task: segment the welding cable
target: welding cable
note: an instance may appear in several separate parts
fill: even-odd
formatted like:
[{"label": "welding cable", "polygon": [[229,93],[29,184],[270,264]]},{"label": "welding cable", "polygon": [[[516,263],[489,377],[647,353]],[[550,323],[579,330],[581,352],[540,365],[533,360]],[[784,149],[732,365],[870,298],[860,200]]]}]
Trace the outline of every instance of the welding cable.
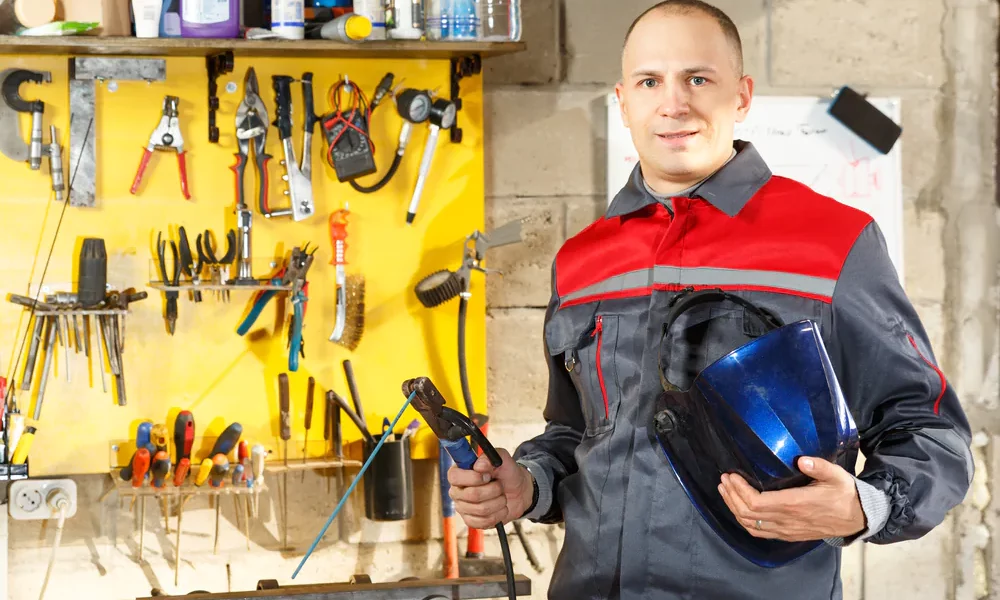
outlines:
[{"label": "welding cable", "polygon": [[55,506],[59,511],[56,531],[49,562],[47,568],[39,596],[39,600],[43,600],[55,561],[58,549],[60,545],[69,502],[68,498],[64,495],[56,499]]},{"label": "welding cable", "polygon": [[[328,519],[319,533],[310,546],[292,575],[292,580],[296,577],[338,514],[345,504],[350,495],[367,470],[384,443],[390,436],[382,435],[379,440],[368,459],[363,466],[341,498],[335,509]],[[389,429],[391,431],[395,430],[396,425],[415,396],[415,391],[408,396],[408,397],[399,412],[391,423]]]}]

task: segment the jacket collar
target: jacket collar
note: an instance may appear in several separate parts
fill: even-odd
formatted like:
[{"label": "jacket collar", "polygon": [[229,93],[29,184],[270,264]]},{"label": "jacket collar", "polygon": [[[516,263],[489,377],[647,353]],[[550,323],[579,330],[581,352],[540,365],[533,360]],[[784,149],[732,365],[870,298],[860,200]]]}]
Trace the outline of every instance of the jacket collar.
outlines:
[{"label": "jacket collar", "polygon": [[[718,171],[701,183],[688,191],[684,196],[701,198],[731,217],[736,216],[745,205],[767,182],[771,176],[770,169],[750,142],[737,140],[733,144],[738,153]],[[641,167],[637,163],[628,182],[614,198],[606,213],[606,218],[618,217],[638,210],[656,202],[656,198],[646,190],[641,173]]]}]

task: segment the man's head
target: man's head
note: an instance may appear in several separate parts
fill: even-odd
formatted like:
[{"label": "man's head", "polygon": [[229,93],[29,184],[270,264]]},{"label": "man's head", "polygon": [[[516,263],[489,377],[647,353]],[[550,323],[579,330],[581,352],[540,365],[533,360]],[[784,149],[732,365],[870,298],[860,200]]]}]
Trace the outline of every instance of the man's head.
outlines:
[{"label": "man's head", "polygon": [[630,130],[646,182],[661,194],[679,191],[707,177],[724,164],[732,153],[734,123],[743,121],[749,109],[753,90],[753,79],[743,74],[742,48],[737,28],[722,11],[699,0],[665,0],[647,10],[634,21],[627,34],[622,55],[622,79],[616,87],[623,122]]}]

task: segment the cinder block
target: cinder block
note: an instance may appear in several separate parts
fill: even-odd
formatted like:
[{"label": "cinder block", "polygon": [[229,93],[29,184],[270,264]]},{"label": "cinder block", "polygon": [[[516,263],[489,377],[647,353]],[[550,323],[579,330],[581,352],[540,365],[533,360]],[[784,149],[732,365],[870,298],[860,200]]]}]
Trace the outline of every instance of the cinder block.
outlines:
[{"label": "cinder block", "polygon": [[564,234],[564,212],[561,198],[492,198],[487,201],[487,228],[492,229],[515,219],[523,218],[522,231],[523,242],[490,250],[487,256],[488,267],[501,270],[501,274],[491,273],[487,278],[487,305],[492,308],[523,307],[546,308],[551,292],[551,264],[562,242]]},{"label": "cinder block", "polygon": [[820,85],[839,86],[843,84],[886,87],[937,87],[944,81],[946,70],[945,60],[941,50],[941,24],[944,17],[944,1],[902,2],[895,0],[843,0],[835,3],[824,0],[773,0],[770,37],[771,81],[772,85]]},{"label": "cinder block", "polygon": [[952,530],[953,522],[950,516],[939,526],[923,537],[917,540],[885,545],[867,544],[865,550],[864,598],[948,598],[953,585],[954,571],[953,539]]},{"label": "cinder block", "polygon": [[485,92],[484,112],[487,131],[485,157],[486,196],[573,196],[603,194],[606,187],[606,134],[607,124],[605,98],[607,90],[566,90],[548,89],[530,90],[505,86]]},{"label": "cinder block", "polygon": [[946,224],[944,215],[937,211],[916,209],[908,204],[904,209],[904,229],[903,236],[904,252],[905,288],[910,300],[939,303],[944,303],[947,277],[943,244],[943,232]]},{"label": "cinder block", "polygon": [[502,309],[490,311],[487,316],[487,399],[489,413],[492,419],[508,424],[536,422],[541,421],[548,388],[548,373],[544,356],[543,339],[544,309]]},{"label": "cinder block", "polygon": [[855,543],[843,549],[842,556],[842,561],[841,576],[843,588],[843,600],[862,600],[862,586],[864,566],[864,555],[862,551],[863,543]]},{"label": "cinder block", "polygon": [[522,40],[526,45],[526,50],[518,53],[486,59],[484,63],[484,81],[485,85],[510,84],[544,84],[559,80],[561,56],[559,29],[559,17],[560,3],[555,0],[531,0],[522,3]]},{"label": "cinder block", "polygon": [[941,130],[942,95],[939,90],[911,91],[901,95],[901,126],[903,130],[899,143],[902,149],[902,181],[904,198],[916,198],[919,209],[933,209],[941,205],[941,190],[934,187],[935,178],[939,172],[941,159],[945,158],[942,144],[943,136],[949,133]]},{"label": "cinder block", "polygon": [[[566,81],[574,83],[595,83],[613,84],[621,78],[621,56],[625,35],[632,21],[656,2],[652,0],[621,0],[614,3],[612,8],[606,0],[573,0],[567,3],[564,10],[565,30],[565,65]],[[766,33],[766,11],[764,0],[714,0],[710,2],[726,12],[739,29],[744,51],[744,68],[747,73],[763,75],[765,63]]]},{"label": "cinder block", "polygon": [[590,196],[586,197],[566,199],[566,238],[571,238],[605,214],[607,209],[607,201],[605,196]]}]

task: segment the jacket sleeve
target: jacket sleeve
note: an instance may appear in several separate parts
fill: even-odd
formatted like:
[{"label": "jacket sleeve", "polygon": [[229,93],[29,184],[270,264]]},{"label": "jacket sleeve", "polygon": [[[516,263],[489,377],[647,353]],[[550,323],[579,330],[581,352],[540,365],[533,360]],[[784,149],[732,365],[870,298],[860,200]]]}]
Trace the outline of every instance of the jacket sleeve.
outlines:
[{"label": "jacket sleeve", "polygon": [[833,294],[830,356],[859,431],[865,466],[857,478],[888,496],[888,514],[880,530],[864,532],[868,542],[884,544],[919,538],[941,523],[949,511],[964,500],[973,476],[970,427],[957,395],[938,366],[925,331],[904,291],[889,257],[882,233],[874,220],[862,231],[847,258]]},{"label": "jacket sleeve", "polygon": [[[577,391],[565,367],[561,355],[551,356],[546,335],[543,350],[549,373],[548,393],[543,415],[546,425],[543,433],[523,443],[516,449],[513,458],[530,471],[538,487],[537,502],[522,516],[532,521],[550,524],[562,522],[563,516],[557,498],[558,486],[563,479],[577,472],[578,467],[574,454],[583,437],[585,423]],[[552,295],[546,311],[545,320],[546,331],[558,304],[553,267]]]}]

